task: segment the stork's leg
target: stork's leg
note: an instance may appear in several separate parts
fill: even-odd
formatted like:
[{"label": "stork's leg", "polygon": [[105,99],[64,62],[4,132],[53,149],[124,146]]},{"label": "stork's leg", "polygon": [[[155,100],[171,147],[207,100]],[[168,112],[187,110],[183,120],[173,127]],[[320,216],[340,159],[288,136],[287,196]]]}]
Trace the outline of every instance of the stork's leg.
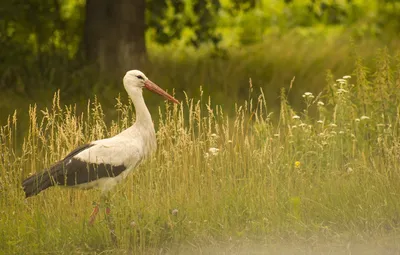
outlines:
[{"label": "stork's leg", "polygon": [[89,224],[92,225],[93,225],[97,215],[99,213],[100,209],[100,205],[103,206],[103,204],[106,204],[108,209],[109,200],[108,193],[102,192],[101,196],[100,197],[100,203],[93,202],[93,206],[94,204],[95,206],[90,216]]},{"label": "stork's leg", "polygon": [[113,218],[111,214],[110,205],[110,197],[108,194],[105,198],[105,203],[106,207],[105,212],[105,216],[110,233],[111,239],[114,245],[116,246],[118,245],[117,238],[115,231],[115,223]]},{"label": "stork's leg", "polygon": [[99,211],[99,206],[96,202],[95,205],[95,206],[92,213],[91,212],[89,223],[91,225],[93,225],[97,215]]}]

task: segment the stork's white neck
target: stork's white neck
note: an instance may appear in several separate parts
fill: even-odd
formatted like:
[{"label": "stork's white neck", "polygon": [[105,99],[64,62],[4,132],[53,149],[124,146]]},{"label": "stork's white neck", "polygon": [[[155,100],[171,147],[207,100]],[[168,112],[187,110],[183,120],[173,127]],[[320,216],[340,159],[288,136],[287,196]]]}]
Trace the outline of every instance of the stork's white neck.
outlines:
[{"label": "stork's white neck", "polygon": [[142,89],[137,87],[130,87],[127,91],[134,105],[136,114],[136,120],[135,124],[137,125],[146,126],[153,126],[153,125],[150,113],[144,101]]}]

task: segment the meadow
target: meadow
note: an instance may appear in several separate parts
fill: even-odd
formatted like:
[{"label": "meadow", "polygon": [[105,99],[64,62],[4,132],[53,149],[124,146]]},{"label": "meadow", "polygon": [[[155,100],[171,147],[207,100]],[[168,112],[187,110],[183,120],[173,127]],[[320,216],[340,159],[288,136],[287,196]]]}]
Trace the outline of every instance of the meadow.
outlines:
[{"label": "meadow", "polygon": [[[252,45],[231,47],[223,51],[213,51],[208,45],[197,49],[179,44],[162,46],[149,42],[149,61],[132,68],[140,68],[149,77],[162,87],[170,91],[174,90],[178,97],[184,97],[184,91],[192,98],[199,99],[201,86],[205,95],[212,95],[213,101],[222,106],[229,114],[233,114],[233,105],[244,101],[248,96],[247,90],[250,77],[254,86],[264,88],[268,107],[275,111],[279,110],[280,98],[280,89],[289,87],[291,81],[295,76],[295,85],[288,96],[291,105],[298,110],[302,107],[301,96],[306,90],[317,94],[325,88],[327,71],[339,77],[352,73],[358,57],[363,59],[363,65],[374,71],[376,59],[381,53],[377,50],[386,47],[394,54],[398,48],[399,42],[396,36],[387,41],[371,38],[353,39],[350,32],[340,28],[326,28],[317,31],[313,28],[296,30],[280,35],[270,35],[263,41]],[[2,92],[0,103],[0,120],[2,124],[15,109],[25,113],[31,103],[41,108],[50,107],[54,93],[59,89],[64,104],[76,104],[80,111],[84,111],[88,99],[96,96],[102,104],[109,121],[117,116],[112,109],[119,94],[124,97],[125,93],[121,88],[121,80],[126,71],[121,69],[116,79],[108,77],[108,72],[100,72],[92,66],[85,66],[53,56],[47,56],[35,62],[17,68],[9,66],[4,69],[0,81]],[[160,100],[152,95],[148,95],[147,102],[152,111],[156,111]],[[25,128],[27,118],[20,119]]]},{"label": "meadow", "polygon": [[[93,97],[83,112],[74,105],[65,104],[59,93],[55,93],[51,107],[30,106],[26,116],[18,112],[9,116],[0,129],[0,254],[36,254],[40,253],[71,254],[144,254],[190,252],[202,253],[201,247],[226,244],[234,254],[243,243],[272,244],[281,242],[314,245],[321,242],[344,243],[344,250],[350,242],[368,243],[372,240],[380,240],[394,251],[399,251],[398,232],[400,221],[399,185],[400,123],[399,101],[400,97],[400,58],[388,49],[382,49],[375,61],[373,71],[367,69],[363,60],[355,56],[353,71],[346,74],[325,73],[324,85],[318,92],[305,90],[296,94],[297,108],[293,107],[288,99],[296,86],[296,78],[279,93],[279,107],[269,107],[268,92],[248,81],[247,99],[232,106],[216,104],[200,87],[196,100],[187,94],[180,94],[181,106],[163,103],[152,115],[157,127],[158,151],[116,189],[112,196],[112,212],[118,244],[113,243],[103,211],[94,227],[87,224],[95,201],[99,201],[99,192],[95,190],[82,191],[57,187],[49,189],[30,199],[25,199],[21,186],[22,179],[60,159],[77,146],[92,140],[112,136],[134,123],[134,108],[125,96],[117,97],[112,110],[102,107],[101,101]],[[29,124],[23,133],[19,124],[24,117]],[[107,112],[115,112],[111,121]]]}]

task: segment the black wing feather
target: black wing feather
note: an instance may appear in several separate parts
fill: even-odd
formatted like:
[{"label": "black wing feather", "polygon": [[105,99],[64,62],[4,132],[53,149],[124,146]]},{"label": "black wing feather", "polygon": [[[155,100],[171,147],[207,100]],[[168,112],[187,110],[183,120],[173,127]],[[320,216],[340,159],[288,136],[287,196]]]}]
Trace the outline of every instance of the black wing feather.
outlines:
[{"label": "black wing feather", "polygon": [[56,183],[60,185],[74,186],[74,185],[86,183],[97,180],[101,178],[108,177],[113,177],[117,176],[123,172],[127,168],[123,165],[115,166],[108,164],[103,164],[88,163],[74,158],[63,161],[63,164],[55,169],[50,173],[53,177]]},{"label": "black wing feather", "polygon": [[126,168],[124,165],[114,166],[107,164],[99,164],[89,163],[73,158],[77,154],[95,145],[96,144],[85,144],[71,151],[63,160],[59,161],[47,169],[24,180],[22,184],[25,192],[26,198],[35,195],[51,186],[60,185],[73,186],[79,184],[86,183],[105,177],[115,177],[122,173]]}]

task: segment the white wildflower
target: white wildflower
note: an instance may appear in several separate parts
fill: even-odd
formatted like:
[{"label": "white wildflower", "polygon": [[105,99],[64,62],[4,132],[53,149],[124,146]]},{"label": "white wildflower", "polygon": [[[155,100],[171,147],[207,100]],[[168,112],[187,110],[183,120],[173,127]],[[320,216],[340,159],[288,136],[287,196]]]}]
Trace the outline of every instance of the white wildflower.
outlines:
[{"label": "white wildflower", "polygon": [[367,120],[371,118],[367,116],[366,116],[362,116],[361,115],[360,120]]},{"label": "white wildflower", "polygon": [[350,75],[347,75],[343,76],[343,79],[350,79],[352,77]]},{"label": "white wildflower", "polygon": [[324,103],[321,101],[319,101],[317,102],[318,106],[324,106]]},{"label": "white wildflower", "polygon": [[317,123],[322,124],[325,122],[322,120],[318,120]]},{"label": "white wildflower", "polygon": [[347,173],[351,174],[349,173],[353,172],[353,169],[350,167],[347,168]]},{"label": "white wildflower", "polygon": [[329,124],[330,127],[337,127],[337,125],[333,123]]},{"label": "white wildflower", "polygon": [[314,95],[310,92],[306,92],[301,96],[304,98],[314,98]]},{"label": "white wildflower", "polygon": [[292,119],[300,119],[300,116],[296,115],[292,116]]},{"label": "white wildflower", "polygon": [[342,131],[339,131],[339,134],[344,134],[346,132]]},{"label": "white wildflower", "polygon": [[212,148],[208,148],[210,149],[208,150],[210,154],[212,154],[214,156],[218,154],[219,150],[218,148],[210,147]]},{"label": "white wildflower", "polygon": [[337,90],[337,94],[348,93],[348,91],[344,89],[341,88]]},{"label": "white wildflower", "polygon": [[212,138],[217,138],[218,136],[218,135],[214,133],[212,134],[211,135]]},{"label": "white wildflower", "polygon": [[273,137],[279,137],[281,135],[278,133],[273,135],[275,136]]},{"label": "white wildflower", "polygon": [[303,127],[308,126],[304,123],[299,124],[300,127]]},{"label": "white wildflower", "polygon": [[361,119],[357,118],[356,117],[355,122],[360,122],[360,120]]},{"label": "white wildflower", "polygon": [[346,81],[345,79],[344,79],[337,79],[336,81],[342,84],[347,82]]},{"label": "white wildflower", "polygon": [[297,128],[297,125],[293,125],[292,128],[293,129]]}]

